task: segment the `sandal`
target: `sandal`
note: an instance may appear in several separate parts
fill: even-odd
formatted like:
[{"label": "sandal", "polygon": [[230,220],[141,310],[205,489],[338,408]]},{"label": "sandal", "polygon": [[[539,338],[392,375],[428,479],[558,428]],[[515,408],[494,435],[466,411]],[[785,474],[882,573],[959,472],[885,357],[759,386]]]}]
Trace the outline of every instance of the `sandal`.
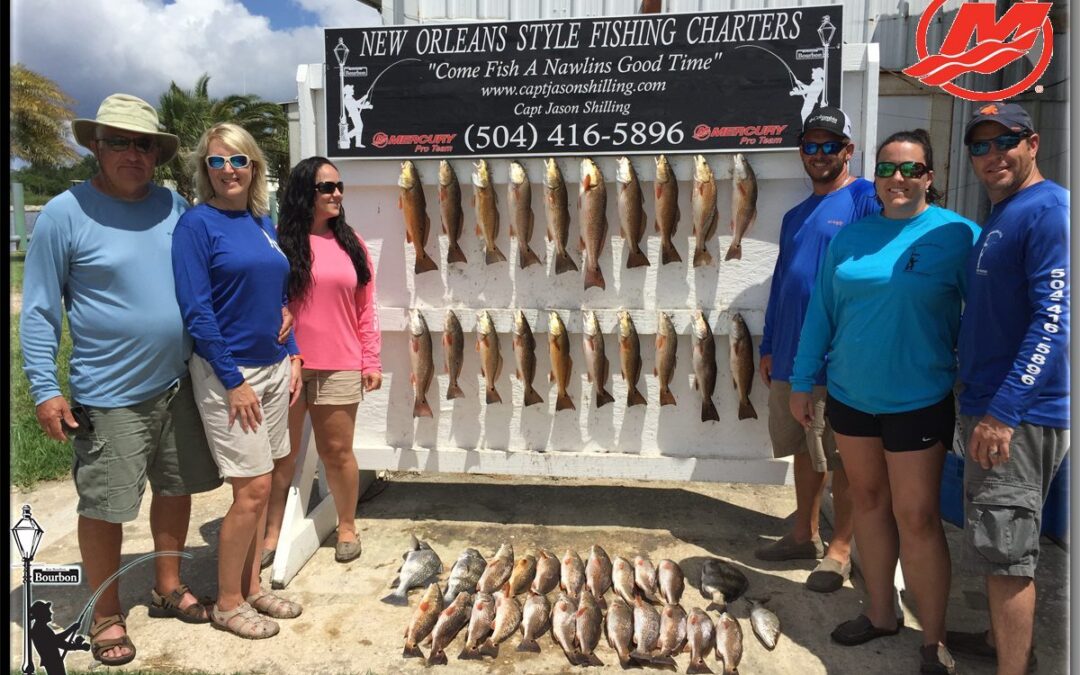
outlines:
[{"label": "sandal", "polygon": [[[91,652],[93,658],[104,665],[109,666],[119,666],[131,662],[136,657],[136,649],[126,632],[126,624],[122,614],[114,614],[93,621],[90,628]],[[115,624],[125,629],[125,635],[118,638],[97,639],[97,635]],[[116,647],[120,647],[129,650],[127,654],[113,658],[102,656],[103,652]]]},{"label": "sandal", "polygon": [[353,541],[337,542],[335,546],[335,562],[344,563],[354,560],[360,556],[362,552],[362,547],[359,539]]},{"label": "sandal", "polygon": [[250,604],[245,601],[232,610],[226,611],[219,610],[215,603],[210,610],[211,623],[215,628],[231,633],[245,639],[262,639],[276,636],[280,629],[277,623],[260,615]]},{"label": "sandal", "polygon": [[197,624],[209,623],[210,619],[206,606],[212,603],[208,598],[198,599],[193,603],[185,607],[179,606],[185,594],[190,593],[190,588],[185,584],[180,584],[177,588],[167,595],[163,596],[158,593],[156,589],[152,589],[152,602],[148,611],[149,616],[153,618],[163,618],[174,617],[186,623]]},{"label": "sandal", "polygon": [[260,569],[265,569],[273,564],[275,559],[276,549],[263,549],[260,560]]},{"label": "sandal", "polygon": [[258,612],[276,619],[291,619],[300,616],[303,608],[297,603],[262,589],[260,592],[247,597],[245,601]]},{"label": "sandal", "polygon": [[848,646],[854,646],[862,644],[877,638],[897,635],[903,626],[903,619],[898,616],[896,628],[890,630],[874,626],[870,619],[865,615],[861,614],[856,618],[840,624],[831,634],[831,638],[837,643]]}]

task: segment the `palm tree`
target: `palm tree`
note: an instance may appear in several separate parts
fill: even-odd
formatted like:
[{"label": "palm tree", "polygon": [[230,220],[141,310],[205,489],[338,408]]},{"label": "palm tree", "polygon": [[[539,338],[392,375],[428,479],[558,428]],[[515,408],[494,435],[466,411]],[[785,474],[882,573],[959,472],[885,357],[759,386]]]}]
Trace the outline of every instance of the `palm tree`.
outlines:
[{"label": "palm tree", "polygon": [[75,116],[72,106],[76,103],[52,80],[19,64],[10,65],[10,137],[9,156],[42,166],[56,166],[75,160],[78,156],[66,140],[65,127]]},{"label": "palm tree", "polygon": [[180,194],[190,201],[195,198],[194,183],[186,164],[186,159],[194,149],[205,130],[219,122],[232,122],[244,128],[251,134],[266,156],[269,176],[279,182],[279,195],[283,190],[289,171],[288,134],[287,116],[281,105],[263,100],[255,95],[231,95],[218,99],[212,99],[208,92],[209,75],[204,73],[190,90],[181,89],[174,81],[159,100],[159,118],[166,130],[180,138],[180,150],[177,157],[160,169],[159,178],[174,181]]}]

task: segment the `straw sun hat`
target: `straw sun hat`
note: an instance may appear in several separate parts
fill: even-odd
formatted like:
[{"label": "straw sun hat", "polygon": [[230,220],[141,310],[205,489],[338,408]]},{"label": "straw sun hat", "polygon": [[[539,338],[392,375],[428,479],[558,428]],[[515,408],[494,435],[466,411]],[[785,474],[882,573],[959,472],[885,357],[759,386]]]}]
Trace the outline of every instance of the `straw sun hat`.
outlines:
[{"label": "straw sun hat", "polygon": [[161,131],[156,110],[144,100],[128,94],[113,94],[105,99],[100,105],[96,119],[75,119],[72,123],[72,132],[77,142],[88,149],[95,150],[96,126],[101,126],[149,135],[155,137],[160,149],[157,161],[158,165],[165,164],[176,155],[179,145],[179,137]]}]

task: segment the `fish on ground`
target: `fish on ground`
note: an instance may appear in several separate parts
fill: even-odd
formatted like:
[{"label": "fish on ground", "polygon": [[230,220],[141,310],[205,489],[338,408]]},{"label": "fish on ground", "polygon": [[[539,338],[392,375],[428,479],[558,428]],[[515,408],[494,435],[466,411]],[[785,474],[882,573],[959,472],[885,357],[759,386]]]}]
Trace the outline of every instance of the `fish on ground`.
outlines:
[{"label": "fish on ground", "polygon": [[668,603],[660,612],[660,636],[657,644],[659,652],[652,660],[652,664],[675,670],[676,665],[673,657],[682,651],[687,641],[686,612],[679,604]]},{"label": "fish on ground", "polygon": [[441,612],[444,608],[443,598],[438,583],[433,581],[428,587],[413,613],[404,635],[405,641],[403,652],[403,657],[407,658],[424,656],[418,646],[421,641],[431,633]]},{"label": "fish on ground", "polygon": [[739,598],[747,589],[749,582],[745,575],[736,567],[730,563],[716,558],[710,558],[705,561],[701,571],[700,588],[702,596],[711,601],[706,608],[707,611],[723,611],[728,603],[732,602]]},{"label": "fish on ground", "polygon": [[560,585],[566,594],[576,602],[579,600],[581,591],[585,585],[586,581],[584,564],[576,551],[569,549],[563,555],[561,561]]},{"label": "fish on ground", "polygon": [[723,611],[715,623],[716,638],[715,643],[716,658],[722,663],[724,675],[737,675],[737,669],[743,655],[743,635],[740,623],[735,617],[726,611]]},{"label": "fish on ground", "polygon": [[658,318],[658,328],[655,343],[655,358],[654,375],[658,377],[660,390],[659,395],[661,406],[668,405],[676,405],[676,400],[670,389],[670,384],[674,376],[677,360],[677,352],[678,336],[669,316],[661,311]]},{"label": "fish on ground", "polygon": [[524,396],[523,403],[525,407],[543,403],[543,399],[535,389],[533,384],[536,368],[536,342],[530,326],[523,312],[519,309],[514,313],[513,348],[517,367],[516,376],[522,383],[524,387]]},{"label": "fish on ground", "polygon": [[478,647],[491,631],[495,614],[495,600],[491,594],[479,592],[474,597],[464,648],[457,658],[465,660],[478,660],[482,658]]},{"label": "fish on ground", "polygon": [[477,583],[477,588],[480,592],[492,594],[503,586],[509,579],[512,573],[514,564],[514,552],[511,544],[502,544],[492,559],[488,561],[485,569]]},{"label": "fish on ground", "polygon": [[561,593],[552,609],[551,628],[552,636],[555,642],[560,645],[566,657],[571,665],[577,665],[576,650],[576,619],[577,605],[575,601],[564,593]]},{"label": "fish on ground", "polygon": [[695,158],[695,167],[691,200],[695,246],[693,262],[694,267],[712,264],[713,259],[707,248],[708,241],[715,235],[718,220],[717,197],[717,188],[714,175],[704,156],[698,154]]},{"label": "fish on ground", "polygon": [[661,235],[661,259],[663,265],[683,261],[673,242],[673,237],[676,233],[681,214],[678,204],[678,182],[670,165],[664,155],[660,155],[655,159],[656,167],[655,194],[655,231]]},{"label": "fish on ground", "polygon": [[497,240],[499,229],[499,215],[494,187],[491,181],[491,174],[486,160],[482,159],[474,165],[474,170],[472,174],[472,181],[474,188],[473,204],[475,209],[477,222],[476,233],[484,242],[486,264],[490,265],[499,262],[506,261],[506,257],[498,247]]},{"label": "fish on ground", "polygon": [[618,159],[616,177],[618,188],[617,200],[621,232],[628,248],[627,268],[632,268],[650,265],[648,258],[641,248],[641,241],[645,233],[647,219],[644,207],[644,196],[636,173],[628,157],[624,156]]},{"label": "fish on ground", "polygon": [[630,656],[634,631],[633,618],[633,611],[622,597],[616,596],[611,602],[605,618],[605,631],[608,644],[616,653],[623,669],[639,668],[640,664]]},{"label": "fish on ground", "polygon": [[585,311],[585,330],[583,334],[583,344],[587,368],[588,380],[593,383],[596,390],[597,409],[611,402],[615,399],[606,389],[606,384],[609,372],[609,362],[605,353],[604,337],[595,312],[591,311]]},{"label": "fish on ground", "polygon": [[572,366],[572,360],[569,350],[569,338],[565,326],[557,312],[551,311],[549,315],[549,353],[551,365],[549,380],[556,383],[557,389],[556,411],[567,409],[576,409],[567,391],[570,381]]},{"label": "fish on ground", "polygon": [[496,388],[496,383],[501,373],[502,367],[502,360],[498,336],[493,322],[488,312],[484,310],[478,314],[476,351],[480,354],[481,370],[486,382],[485,392],[486,404],[502,403],[501,397]]},{"label": "fish on ground", "polygon": [[634,620],[634,634],[635,650],[631,653],[631,657],[643,663],[651,662],[659,639],[660,631],[660,616],[656,609],[640,595],[636,595],[633,614]]},{"label": "fish on ground", "polygon": [[425,248],[430,230],[430,220],[426,212],[426,203],[422,185],[414,164],[410,160],[402,161],[398,183],[400,190],[398,205],[404,216],[407,242],[414,246],[416,259],[413,273],[418,274],[429,271],[437,270],[437,264],[427,253]]},{"label": "fish on ground", "polygon": [[464,216],[461,201],[461,189],[456,173],[449,161],[441,159],[439,169],[439,198],[443,232],[448,236],[448,244],[447,263],[467,263],[467,259],[461,246],[460,241],[463,231]]},{"label": "fish on ground", "polygon": [[540,595],[544,595],[555,589],[560,584],[561,570],[561,560],[547,549],[539,549],[535,575],[531,587],[531,591]]},{"label": "fish on ground", "polygon": [[525,592],[528,590],[534,579],[537,567],[537,560],[535,556],[531,555],[526,555],[515,562],[509,581],[510,590],[511,596],[515,596]]},{"label": "fish on ground", "polygon": [[711,396],[715,389],[717,370],[715,354],[715,340],[710,326],[701,310],[695,310],[693,322],[693,347],[694,387],[700,395],[702,402],[701,417],[702,421],[712,420],[719,421],[719,415]]},{"label": "fish on ground", "polygon": [[612,581],[613,587],[617,595],[630,605],[634,605],[635,590],[634,567],[626,558],[619,556],[614,558],[612,568]]},{"label": "fish on ground", "polygon": [[755,599],[751,601],[750,621],[754,633],[765,647],[771,651],[775,648],[781,633],[780,621],[776,614],[764,606],[762,601]]},{"label": "fish on ground", "polygon": [[497,658],[499,645],[513,634],[521,624],[523,615],[522,608],[512,594],[509,585],[505,584],[501,593],[495,594],[496,606],[495,616],[492,633],[480,648],[481,653],[486,656]]},{"label": "fish on ground", "polygon": [[605,593],[612,587],[612,563],[606,551],[599,545],[593,545],[590,549],[586,567],[586,583],[601,609],[606,609],[607,604],[604,598]]},{"label": "fish on ground", "polygon": [[519,266],[523,269],[534,264],[540,264],[541,260],[531,248],[530,242],[534,228],[534,215],[531,203],[531,186],[524,166],[516,161],[512,161],[509,168],[508,201],[510,212],[510,236],[518,239],[519,257]]},{"label": "fish on ground", "polygon": [[431,336],[427,325],[422,313],[417,309],[412,309],[410,320],[410,355],[411,375],[410,379],[414,390],[414,402],[413,417],[433,417],[433,411],[427,399],[427,393],[434,375],[434,367]]},{"label": "fish on ground", "polygon": [[687,617],[687,640],[691,653],[690,663],[686,672],[689,674],[714,672],[705,664],[705,658],[713,649],[715,642],[715,629],[712,621],[708,614],[695,606]]},{"label": "fish on ground", "polygon": [[741,153],[736,153],[733,158],[732,173],[732,217],[731,228],[733,236],[724,260],[741,259],[742,254],[741,243],[743,237],[752,225],[756,218],[757,210],[758,186],[755,173],[746,157]]},{"label": "fish on ground", "polygon": [[732,316],[729,338],[730,354],[730,363],[733,385],[739,396],[739,405],[738,416],[740,420],[750,418],[757,419],[757,414],[749,397],[754,378],[754,350],[751,336],[744,320],[740,314],[736,313]]},{"label": "fish on ground", "polygon": [[657,572],[659,593],[666,603],[673,604],[678,604],[684,591],[685,585],[684,575],[682,569],[675,561],[668,559],[662,559],[658,565]]},{"label": "fish on ground", "polygon": [[445,649],[468,623],[470,618],[471,597],[467,592],[461,592],[439,615],[431,636],[432,643],[427,660],[427,665],[446,665],[448,661],[445,653]]},{"label": "fish on ground", "polygon": [[594,651],[600,640],[602,632],[602,613],[592,593],[587,587],[581,590],[580,600],[576,614],[576,633],[577,643],[576,660],[580,666],[604,666]]},{"label": "fish on ground", "polygon": [[539,653],[540,649],[537,639],[545,633],[550,625],[550,617],[552,609],[546,595],[531,591],[524,605],[522,623],[523,637],[517,648],[517,652],[530,652]]},{"label": "fish on ground", "polygon": [[380,600],[387,603],[404,606],[408,604],[407,593],[412,588],[426,586],[437,580],[437,576],[443,571],[442,563],[438,556],[426,542],[419,541],[415,536],[411,536],[410,549],[403,555],[404,561],[398,572],[398,576],[396,589]]},{"label": "fish on ground", "polygon": [[658,589],[657,576],[657,571],[654,565],[648,556],[639,555],[634,558],[634,572],[635,584],[649,602],[660,602],[657,593]]},{"label": "fish on ground", "polygon": [[579,270],[567,251],[570,217],[568,206],[568,192],[561,171],[554,158],[550,158],[545,162],[544,198],[547,228],[547,239],[555,244],[555,274]]},{"label": "fish on ground", "polygon": [[599,259],[608,235],[608,224],[606,214],[606,188],[603,177],[598,167],[591,159],[585,158],[581,164],[581,179],[578,204],[579,212],[579,226],[581,230],[580,248],[584,251],[584,290],[592,287],[607,288],[599,263]]},{"label": "fish on ground", "polygon": [[444,598],[444,604],[449,605],[460,592],[475,593],[477,583],[487,564],[481,554],[474,548],[466,548],[458,557],[452,569],[447,582],[447,588]]},{"label": "fish on ground", "polygon": [[449,376],[449,381],[446,393],[447,400],[464,397],[464,393],[459,384],[459,380],[464,358],[464,337],[462,328],[458,319],[453,310],[447,310],[445,318],[442,338],[446,372]]}]

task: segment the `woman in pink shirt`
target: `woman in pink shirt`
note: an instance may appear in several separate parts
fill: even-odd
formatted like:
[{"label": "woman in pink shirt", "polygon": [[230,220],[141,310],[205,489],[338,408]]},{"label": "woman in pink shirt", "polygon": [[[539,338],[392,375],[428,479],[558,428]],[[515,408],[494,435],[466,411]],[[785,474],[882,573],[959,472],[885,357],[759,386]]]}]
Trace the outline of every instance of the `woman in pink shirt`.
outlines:
[{"label": "woman in pink shirt", "polygon": [[315,441],[338,512],[338,533],[334,559],[344,563],[359,557],[361,548],[354,520],[359,494],[359,474],[352,448],[357,410],[364,393],[381,388],[380,335],[375,297],[375,278],[367,248],[360,236],[346,223],[342,202],[343,186],[337,167],[324,157],[312,157],[300,162],[291,172],[280,210],[278,242],[290,262],[289,307],[294,317],[294,334],[303,359],[302,393],[288,415],[293,453],[275,463],[262,562],[264,568],[272,564],[283,517],[288,489],[293,479],[305,414],[310,414]]}]

